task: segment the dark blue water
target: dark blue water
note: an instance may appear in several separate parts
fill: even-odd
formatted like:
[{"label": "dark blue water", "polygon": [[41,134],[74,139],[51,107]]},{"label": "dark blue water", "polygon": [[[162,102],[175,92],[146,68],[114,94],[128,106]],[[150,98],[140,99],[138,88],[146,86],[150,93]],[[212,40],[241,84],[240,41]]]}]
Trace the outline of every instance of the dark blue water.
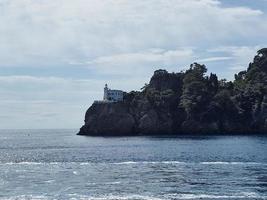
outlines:
[{"label": "dark blue water", "polygon": [[182,137],[178,138],[156,137],[136,137],[102,138],[75,136],[75,130],[1,130],[0,135],[0,199],[50,199],[93,200],[104,199],[115,200],[164,199],[168,200],[181,199],[267,199],[267,137],[258,136],[252,137],[243,136],[203,137]]}]

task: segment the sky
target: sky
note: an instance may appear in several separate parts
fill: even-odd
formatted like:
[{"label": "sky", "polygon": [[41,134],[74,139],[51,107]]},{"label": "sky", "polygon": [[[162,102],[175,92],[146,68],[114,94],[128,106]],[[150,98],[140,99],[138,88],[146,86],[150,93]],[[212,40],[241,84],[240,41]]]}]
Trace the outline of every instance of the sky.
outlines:
[{"label": "sky", "polygon": [[121,89],[125,91],[138,90],[150,79],[156,69],[166,69],[171,72],[177,72],[187,69],[191,63],[196,62],[206,65],[210,72],[216,73],[221,78],[233,80],[234,74],[246,68],[261,47],[267,47],[267,0],[130,0],[0,0],[0,129],[79,128],[83,123],[85,111],[96,100],[102,99],[104,84],[108,83],[110,88]]}]

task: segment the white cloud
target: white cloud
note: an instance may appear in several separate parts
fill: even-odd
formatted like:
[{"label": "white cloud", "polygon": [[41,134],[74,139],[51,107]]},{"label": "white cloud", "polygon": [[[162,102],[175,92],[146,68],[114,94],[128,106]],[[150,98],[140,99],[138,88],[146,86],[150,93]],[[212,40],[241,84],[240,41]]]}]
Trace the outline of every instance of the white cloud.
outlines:
[{"label": "white cloud", "polygon": [[152,74],[155,69],[162,67],[167,67],[171,69],[177,65],[177,63],[180,63],[181,67],[187,64],[188,60],[191,60],[193,56],[193,51],[190,49],[171,50],[157,49],[150,49],[145,51],[134,53],[127,53],[108,56],[97,57],[97,58],[91,61],[87,62],[90,68],[93,68],[100,73],[115,74],[119,74],[128,75],[134,73],[139,75],[143,75],[147,76],[147,74]]},{"label": "white cloud", "polygon": [[[227,7],[218,0],[135,0],[108,0],[102,1],[94,0],[0,0],[0,71],[0,98],[1,122],[0,127],[12,127],[12,121],[18,127],[24,126],[28,127],[37,126],[55,127],[57,122],[69,126],[79,126],[83,119],[84,112],[94,99],[102,98],[102,89],[106,78],[111,87],[120,88],[124,90],[138,89],[148,82],[153,70],[160,68],[165,68],[170,71],[179,71],[195,61],[208,62],[207,68],[223,77],[231,78],[233,73],[246,68],[258,48],[267,43],[266,32],[267,32],[266,15],[263,10],[252,9],[245,5],[243,6]],[[75,74],[76,80],[72,77],[75,67],[88,71],[93,79],[85,80],[81,74]],[[59,70],[58,65],[65,70],[68,77],[59,78],[53,69]],[[31,69],[35,69],[34,76],[21,76],[21,74],[33,74]],[[43,77],[44,68],[49,72],[49,77]],[[36,113],[40,112],[40,117],[36,117]],[[21,66],[21,71],[15,71]],[[55,116],[51,120],[48,116]],[[36,119],[36,123],[30,123]]]},{"label": "white cloud", "polygon": [[210,58],[205,58],[196,60],[196,62],[204,63],[211,62],[223,61],[227,60],[231,60],[233,58],[231,57],[208,57]]},{"label": "white cloud", "polygon": [[262,37],[267,30],[266,19],[262,11],[243,7],[226,8],[221,6],[221,2],[214,0],[163,0],[133,1],[109,0],[105,1],[91,0],[48,0],[44,1],[28,0],[14,0],[10,1],[2,1],[0,8],[1,12],[0,23],[0,52],[1,66],[43,66],[68,65],[70,60],[74,60],[78,63],[88,60],[95,60],[101,57],[108,57],[122,54],[130,55],[152,48],[173,49],[186,46],[196,46],[202,48],[208,48],[221,42],[230,43],[238,39],[245,40],[252,37]]},{"label": "white cloud", "polygon": [[232,59],[227,60],[227,59],[222,62],[212,62],[212,70],[213,70],[219,74],[221,78],[226,78],[229,80],[233,80],[234,78],[234,74],[247,69],[250,62],[253,62],[253,59],[256,54],[258,50],[264,47],[264,43],[260,44],[262,45],[248,46],[223,46],[210,49],[206,52],[211,55],[223,55],[227,58],[228,57]]},{"label": "white cloud", "polygon": [[260,46],[258,45],[254,46],[226,46],[213,49],[212,49],[208,51],[212,53],[216,52],[217,53],[231,55],[233,59],[233,63],[229,64],[228,68],[233,70],[236,72],[240,71],[241,70],[245,70],[248,66],[249,63],[252,62],[254,57],[259,49],[263,48],[263,45]]}]

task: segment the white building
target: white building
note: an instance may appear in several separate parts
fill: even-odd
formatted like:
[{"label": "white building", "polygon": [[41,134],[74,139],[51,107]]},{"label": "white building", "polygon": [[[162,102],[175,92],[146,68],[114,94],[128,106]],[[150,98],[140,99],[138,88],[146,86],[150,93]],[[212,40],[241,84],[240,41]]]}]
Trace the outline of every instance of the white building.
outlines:
[{"label": "white building", "polygon": [[123,94],[124,92],[120,90],[115,90],[109,89],[107,84],[105,84],[104,92],[104,96],[103,100],[106,101],[116,101],[114,102],[122,101],[123,99]]}]

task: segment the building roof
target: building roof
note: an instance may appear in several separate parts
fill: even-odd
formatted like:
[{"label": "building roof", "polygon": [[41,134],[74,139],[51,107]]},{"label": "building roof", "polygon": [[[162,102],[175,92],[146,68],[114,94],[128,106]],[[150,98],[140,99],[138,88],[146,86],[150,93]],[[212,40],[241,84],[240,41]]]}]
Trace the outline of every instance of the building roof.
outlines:
[{"label": "building roof", "polygon": [[110,89],[107,91],[118,92],[124,92],[121,90],[116,90]]}]

